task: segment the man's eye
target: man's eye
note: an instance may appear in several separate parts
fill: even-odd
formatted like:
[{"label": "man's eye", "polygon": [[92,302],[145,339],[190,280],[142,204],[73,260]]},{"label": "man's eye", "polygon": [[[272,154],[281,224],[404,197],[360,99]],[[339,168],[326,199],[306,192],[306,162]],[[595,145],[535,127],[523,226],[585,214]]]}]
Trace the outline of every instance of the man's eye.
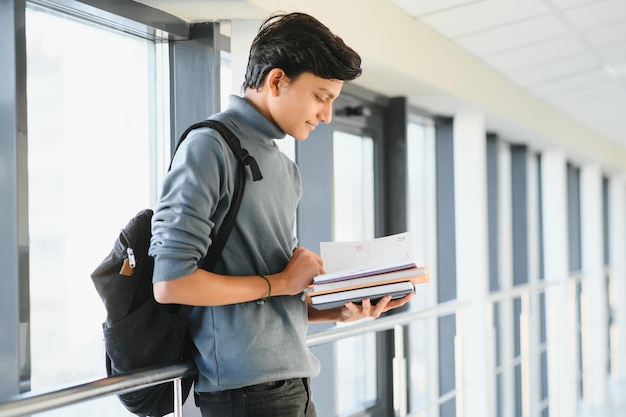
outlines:
[{"label": "man's eye", "polygon": [[324,99],[319,96],[315,95],[316,98],[318,102],[323,103],[325,102],[325,99]]}]

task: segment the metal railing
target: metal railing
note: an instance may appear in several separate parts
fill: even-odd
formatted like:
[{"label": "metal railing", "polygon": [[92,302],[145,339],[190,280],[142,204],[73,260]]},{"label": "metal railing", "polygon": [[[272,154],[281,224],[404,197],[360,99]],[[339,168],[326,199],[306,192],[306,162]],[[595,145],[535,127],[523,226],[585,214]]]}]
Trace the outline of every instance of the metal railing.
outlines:
[{"label": "metal railing", "polygon": [[[547,363],[543,364],[540,357],[542,353],[548,355],[549,343],[556,344],[556,339],[553,334],[556,329],[550,327],[546,317],[547,311],[556,307],[544,299],[544,309],[542,313],[539,297],[546,294],[549,290],[558,290],[561,285],[570,286],[582,280],[582,274],[573,274],[569,277],[561,280],[541,280],[491,292],[486,301],[485,319],[487,324],[487,338],[489,379],[488,396],[488,416],[499,416],[507,411],[500,407],[506,408],[519,403],[522,416],[540,416],[549,406],[551,394],[542,399],[542,387],[550,394],[550,388],[540,386],[543,382],[540,372],[548,372]],[[514,374],[517,366],[520,373],[519,387],[515,387]],[[494,309],[497,305],[499,307],[497,327],[494,321]],[[544,340],[540,338],[541,320],[545,329]],[[513,345],[516,339],[519,344],[517,354]],[[513,308],[516,301],[519,306],[517,311]],[[569,327],[572,331],[576,331],[577,325]],[[577,302],[572,298],[568,298],[568,303]],[[518,326],[512,325],[517,320]],[[567,347],[574,343],[566,343]],[[556,317],[556,312],[551,313]]]},{"label": "metal railing", "polygon": [[[195,375],[196,371],[193,365],[187,362],[172,366],[145,369],[141,371],[105,378],[82,384],[44,393],[25,393],[0,402],[0,417],[15,417],[26,416],[112,395],[118,395],[155,385],[174,381],[174,417],[182,417],[182,390],[181,379]],[[395,360],[404,361],[403,342],[404,334],[402,326],[418,320],[444,316],[458,312],[464,304],[458,301],[451,301],[423,311],[398,313],[373,320],[367,320],[343,327],[337,327],[307,335],[307,345],[312,346],[335,342],[339,340],[367,333],[393,330],[396,343]],[[406,373],[400,373],[400,378],[394,375],[394,392],[404,392],[407,386]],[[396,411],[397,416],[406,416],[406,409],[401,404]]]}]

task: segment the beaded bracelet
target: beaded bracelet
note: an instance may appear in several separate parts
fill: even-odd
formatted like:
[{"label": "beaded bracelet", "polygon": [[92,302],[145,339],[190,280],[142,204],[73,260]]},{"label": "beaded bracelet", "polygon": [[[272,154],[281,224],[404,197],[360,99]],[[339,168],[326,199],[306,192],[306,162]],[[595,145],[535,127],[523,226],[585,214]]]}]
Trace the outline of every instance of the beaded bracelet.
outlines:
[{"label": "beaded bracelet", "polygon": [[267,282],[268,286],[268,295],[265,297],[258,300],[257,299],[257,304],[263,304],[271,299],[271,291],[272,289],[271,284],[269,280],[265,275],[261,274],[258,275],[262,278]]}]

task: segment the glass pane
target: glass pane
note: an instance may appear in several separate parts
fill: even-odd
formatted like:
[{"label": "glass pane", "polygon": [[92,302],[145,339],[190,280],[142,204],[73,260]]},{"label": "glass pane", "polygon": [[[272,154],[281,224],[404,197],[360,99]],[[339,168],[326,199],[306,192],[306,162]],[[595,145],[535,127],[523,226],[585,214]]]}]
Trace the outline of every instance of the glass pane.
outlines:
[{"label": "glass pane", "polygon": [[[411,122],[408,126],[407,149],[407,221],[413,240],[414,258],[418,264],[428,266],[431,274],[431,282],[435,282],[435,254],[433,249],[436,245],[436,217],[434,171],[434,128],[428,124]],[[409,325],[409,408],[411,415],[436,416],[439,410],[437,368],[437,320],[420,320]],[[411,310],[420,310],[433,305],[435,301],[435,287],[432,283],[416,287],[416,295],[409,305]]]},{"label": "glass pane", "polygon": [[222,111],[226,109],[228,105],[229,101],[229,97],[232,93],[233,95],[232,64],[231,54],[225,51],[221,51],[220,64],[220,107]]},{"label": "glass pane", "polygon": [[[408,123],[407,152],[407,225],[413,239],[412,244],[415,262],[419,265],[428,266],[431,274],[435,274],[436,255],[434,249],[436,245],[436,208],[434,152],[434,130],[432,126],[426,124]],[[430,306],[435,302],[434,293],[434,285],[417,286],[416,296],[409,305],[414,310]]]},{"label": "glass pane", "polygon": [[[151,178],[150,156],[154,153],[150,139],[155,121],[149,99],[155,96],[154,45],[150,42],[38,9],[28,9],[26,18],[28,73],[28,123],[31,339],[32,359],[32,388],[36,391],[47,390],[105,376],[104,350],[101,324],[105,318],[104,308],[89,275],[110,251],[121,227],[139,210],[150,206]],[[115,397],[98,406],[72,407],[75,412],[59,411],[60,415],[79,415],[104,416],[127,415]]]},{"label": "glass pane", "polygon": [[[333,200],[333,232],[335,241],[349,241],[374,238],[374,183],[373,142],[372,138],[359,136],[343,132],[335,132],[333,143],[333,177],[334,181]],[[371,365],[376,363],[376,334],[370,334],[342,340],[336,343],[336,361],[335,366],[337,378],[337,414],[341,416],[351,414],[372,406],[377,401],[377,367]]]},{"label": "glass pane", "polygon": [[374,193],[373,142],[372,138],[363,137],[343,132],[335,132],[333,142],[333,176],[334,180],[333,201],[333,232],[335,241],[348,241],[374,238]]}]

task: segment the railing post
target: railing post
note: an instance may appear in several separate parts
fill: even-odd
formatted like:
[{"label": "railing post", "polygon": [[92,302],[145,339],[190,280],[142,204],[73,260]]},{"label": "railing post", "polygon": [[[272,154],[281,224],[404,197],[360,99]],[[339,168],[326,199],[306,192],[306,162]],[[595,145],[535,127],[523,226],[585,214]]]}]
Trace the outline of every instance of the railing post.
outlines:
[{"label": "railing post", "polygon": [[182,384],[182,378],[177,378],[173,381],[174,391],[174,408],[173,413],[174,417],[182,417],[183,413],[182,412],[183,403]]},{"label": "railing post", "polygon": [[531,363],[530,316],[530,294],[526,292],[520,296],[521,309],[519,318],[520,334],[520,356],[521,378],[521,389],[522,415],[527,416],[532,416],[531,389]]},{"label": "railing post", "polygon": [[494,324],[494,315],[493,311],[495,302],[488,300],[485,305],[485,321],[486,337],[487,369],[488,374],[486,386],[487,388],[486,395],[488,399],[487,410],[488,412],[487,417],[492,417],[496,416],[496,406],[497,402],[496,393],[496,385],[497,375],[496,344],[497,330]]},{"label": "railing post", "polygon": [[407,383],[406,360],[404,352],[404,329],[402,325],[394,325],[394,347],[393,370],[393,397],[394,415],[397,417],[403,417],[407,416]]},{"label": "railing post", "polygon": [[464,373],[464,356],[463,333],[463,316],[460,310],[456,312],[456,334],[454,338],[454,355],[456,380],[455,384],[456,390],[456,417],[464,417],[466,412],[465,393],[465,389],[466,379]]}]

